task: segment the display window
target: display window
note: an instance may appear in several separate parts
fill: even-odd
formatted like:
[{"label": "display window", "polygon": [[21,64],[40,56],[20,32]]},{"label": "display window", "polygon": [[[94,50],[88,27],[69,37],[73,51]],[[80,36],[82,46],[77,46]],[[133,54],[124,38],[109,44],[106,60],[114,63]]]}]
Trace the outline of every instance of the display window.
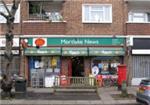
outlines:
[{"label": "display window", "polygon": [[[11,63],[9,69],[11,69],[10,72],[11,75],[19,75],[20,64],[19,66],[20,62],[20,57],[16,55],[14,55]],[[6,65],[6,61],[7,61],[5,57],[3,56],[5,55],[0,55],[0,74],[1,74],[5,73]]]},{"label": "display window", "polygon": [[61,65],[60,61],[60,57],[54,56],[49,57],[47,56],[32,56],[34,57],[29,57],[29,68],[30,72],[29,76],[30,74],[31,87],[53,87],[54,83],[54,78],[60,74],[60,69]]},{"label": "display window", "polygon": [[31,71],[32,69],[35,70],[41,69],[45,71],[45,72],[54,73],[60,73],[60,66],[61,68],[60,63],[60,57],[54,56],[49,57],[45,56],[46,57],[42,56],[33,56],[35,57],[30,57],[29,60],[29,66]]},{"label": "display window", "polygon": [[94,76],[98,75],[99,74],[108,74],[117,75],[117,66],[122,63],[122,58],[120,57],[94,57],[93,59],[92,57],[91,66],[91,70],[93,71],[91,71]]}]

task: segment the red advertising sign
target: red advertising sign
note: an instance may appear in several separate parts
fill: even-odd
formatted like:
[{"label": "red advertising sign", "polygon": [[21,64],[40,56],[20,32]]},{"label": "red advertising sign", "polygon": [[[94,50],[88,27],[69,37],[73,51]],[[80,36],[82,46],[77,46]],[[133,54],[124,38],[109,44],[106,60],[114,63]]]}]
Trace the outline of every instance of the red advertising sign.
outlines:
[{"label": "red advertising sign", "polygon": [[43,46],[45,44],[45,40],[41,38],[37,38],[35,41],[36,46]]}]

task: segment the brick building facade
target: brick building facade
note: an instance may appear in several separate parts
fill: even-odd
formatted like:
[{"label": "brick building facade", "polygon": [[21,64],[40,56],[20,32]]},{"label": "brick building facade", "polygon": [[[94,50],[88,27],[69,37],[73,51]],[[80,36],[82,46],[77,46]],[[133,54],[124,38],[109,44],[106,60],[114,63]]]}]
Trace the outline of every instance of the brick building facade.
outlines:
[{"label": "brick building facade", "polygon": [[[100,72],[103,69],[116,69],[117,65],[122,64],[130,64],[128,60],[130,54],[128,50],[131,46],[126,45],[126,38],[132,39],[129,42],[133,42],[134,36],[148,36],[149,38],[150,33],[149,28],[150,28],[148,15],[142,14],[148,17],[145,19],[149,22],[132,22],[135,14],[131,12],[136,10],[140,13],[147,13],[149,12],[144,10],[148,8],[147,4],[150,4],[150,2],[145,1],[141,3],[141,1],[131,0],[57,0],[45,0],[41,1],[37,0],[26,0],[21,2],[20,9],[20,23],[15,23],[14,34],[20,37],[20,59],[21,61],[19,71],[30,81],[32,71],[38,70],[45,70],[45,72],[53,72],[54,75],[60,74],[70,76],[87,76],[94,71],[93,67],[97,67]],[[0,33],[4,36],[5,30],[4,22],[0,24],[1,29]],[[80,62],[79,68],[81,72],[75,74],[76,69],[75,69],[79,62]],[[45,43],[37,47],[37,40],[41,40]],[[131,70],[134,68],[130,67],[128,68]],[[143,9],[140,5],[144,5]],[[142,9],[144,12],[141,12]],[[97,72],[97,69],[94,70]],[[131,19],[128,17],[132,17]]]}]

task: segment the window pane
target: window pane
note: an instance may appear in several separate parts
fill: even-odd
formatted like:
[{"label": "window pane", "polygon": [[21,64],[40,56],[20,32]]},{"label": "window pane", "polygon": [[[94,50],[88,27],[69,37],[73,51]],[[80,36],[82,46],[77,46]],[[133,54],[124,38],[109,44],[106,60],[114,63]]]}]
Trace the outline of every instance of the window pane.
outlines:
[{"label": "window pane", "polygon": [[110,13],[111,11],[110,10],[110,6],[105,6],[105,13],[104,17],[105,21],[111,21],[111,17]]},{"label": "window pane", "polygon": [[[0,11],[6,14],[7,13],[6,10],[3,5],[0,5]],[[0,23],[6,23],[6,19],[2,16],[0,14]]]},{"label": "window pane", "polygon": [[134,13],[134,16],[140,17],[144,17],[144,13]]},{"label": "window pane", "polygon": [[85,21],[89,21],[90,20],[89,13],[89,6],[85,6],[84,9],[84,19]]},{"label": "window pane", "polygon": [[144,18],[140,17],[134,17],[133,20],[135,22],[144,22],[146,20]]},{"label": "window pane", "polygon": [[148,13],[148,22],[150,22],[150,13]]},{"label": "window pane", "polygon": [[[11,68],[10,72],[12,75],[15,74],[19,74],[19,66],[20,60],[19,56],[13,56],[13,60],[10,65],[10,69]],[[0,55],[0,72],[4,73],[6,68],[6,61],[7,61],[3,55]]]},{"label": "window pane", "polygon": [[99,5],[93,5],[95,6],[91,6],[92,11],[102,11],[103,9],[103,7]]},{"label": "window pane", "polygon": [[[15,19],[14,23],[19,23],[20,21],[20,11],[19,13],[20,9],[20,6],[19,6],[17,11],[15,15]],[[8,14],[4,6],[0,4],[0,11],[7,15]],[[0,23],[6,23],[6,19],[2,16],[0,14]],[[10,10],[12,6],[13,5],[7,5],[8,9]]]},{"label": "window pane", "polygon": [[95,22],[103,21],[103,12],[92,12],[91,15],[91,21],[97,21]]},{"label": "window pane", "polygon": [[140,13],[136,12],[130,12],[128,17],[129,19],[129,21],[134,22],[147,22],[148,21],[148,17],[147,13],[142,13],[138,12]]},{"label": "window pane", "polygon": [[84,18],[83,16],[84,20],[84,21],[89,22],[110,22],[112,17],[111,14],[111,6],[107,5],[85,5],[84,8]]}]

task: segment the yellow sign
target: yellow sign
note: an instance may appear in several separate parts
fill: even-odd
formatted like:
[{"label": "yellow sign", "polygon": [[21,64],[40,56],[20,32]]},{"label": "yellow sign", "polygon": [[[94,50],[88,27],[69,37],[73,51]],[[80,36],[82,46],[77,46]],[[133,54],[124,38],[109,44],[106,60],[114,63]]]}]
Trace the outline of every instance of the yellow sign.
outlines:
[{"label": "yellow sign", "polygon": [[52,57],[51,64],[52,67],[57,66],[57,61],[56,57]]}]

